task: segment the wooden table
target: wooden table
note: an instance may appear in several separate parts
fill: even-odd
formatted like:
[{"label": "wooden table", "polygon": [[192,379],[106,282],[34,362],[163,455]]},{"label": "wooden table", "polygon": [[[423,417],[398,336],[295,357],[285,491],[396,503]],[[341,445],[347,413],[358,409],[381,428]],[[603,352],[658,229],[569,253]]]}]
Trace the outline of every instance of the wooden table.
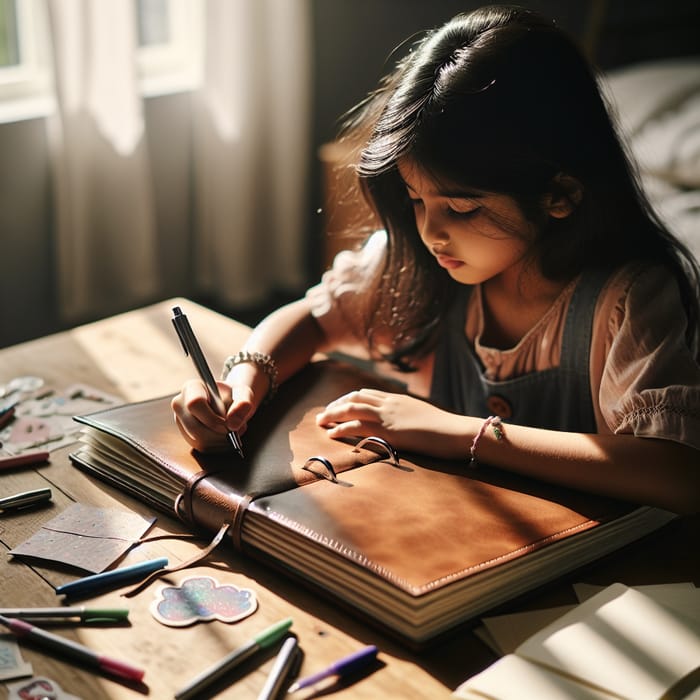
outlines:
[{"label": "wooden table", "polygon": [[[258,612],[238,623],[207,622],[181,629],[162,626],[148,613],[157,585],[127,600],[116,590],[86,602],[91,606],[129,607],[129,624],[115,627],[72,626],[59,628],[56,633],[146,669],[144,685],[135,687],[95,673],[22,643],[22,656],[32,663],[35,674],[55,679],[65,691],[84,699],[169,698],[195,675],[274,622],[290,616],[304,654],[301,675],[311,673],[366,644],[378,644],[380,663],[358,682],[336,689],[332,696],[351,698],[447,698],[461,681],[492,663],[496,658],[467,628],[424,652],[413,652],[277,573],[239,555],[227,546],[220,546],[202,565],[168,576],[173,583],[195,574],[212,576],[220,582],[254,590],[259,600]],[[21,375],[39,375],[56,390],[78,381],[133,401],[174,393],[194,373],[190,362],[184,356],[170,321],[170,308],[179,303],[187,313],[213,368],[220,367],[225,356],[238,349],[250,329],[184,299],[175,299],[0,351],[0,384]],[[69,447],[53,452],[49,465],[0,473],[0,496],[44,486],[53,488],[52,506],[0,517],[0,538],[5,554],[0,561],[0,607],[60,605],[53,588],[78,576],[49,566],[28,565],[6,554],[73,502],[154,515],[149,508],[75,468],[68,459]],[[575,602],[570,583],[581,580],[602,585],[620,581],[630,585],[700,580],[697,550],[699,523],[697,517],[680,519],[631,547],[508,606],[506,612]],[[256,698],[274,661],[263,656],[263,664],[253,663],[227,677],[208,697]],[[198,550],[196,543],[165,539],[140,545],[128,555],[123,564],[165,555],[173,562],[187,560]],[[156,525],[150,534],[186,532],[176,520],[158,512]],[[7,686],[0,683],[0,698],[7,697]]]}]

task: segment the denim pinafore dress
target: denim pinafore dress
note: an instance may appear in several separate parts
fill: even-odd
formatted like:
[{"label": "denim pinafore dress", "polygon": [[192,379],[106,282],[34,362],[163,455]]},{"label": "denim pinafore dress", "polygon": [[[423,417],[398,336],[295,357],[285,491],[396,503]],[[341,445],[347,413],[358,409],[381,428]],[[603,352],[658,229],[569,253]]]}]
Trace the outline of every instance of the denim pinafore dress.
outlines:
[{"label": "denim pinafore dress", "polygon": [[567,312],[563,334],[560,362],[558,367],[533,372],[503,381],[493,381],[486,377],[481,363],[464,333],[467,300],[471,289],[467,286],[457,296],[448,313],[445,330],[436,347],[430,399],[436,405],[458,414],[482,417],[497,415],[510,422],[533,427],[588,433],[597,432],[590,385],[589,358],[595,305],[601,289],[609,275],[609,270],[592,270],[581,276],[574,290]]}]

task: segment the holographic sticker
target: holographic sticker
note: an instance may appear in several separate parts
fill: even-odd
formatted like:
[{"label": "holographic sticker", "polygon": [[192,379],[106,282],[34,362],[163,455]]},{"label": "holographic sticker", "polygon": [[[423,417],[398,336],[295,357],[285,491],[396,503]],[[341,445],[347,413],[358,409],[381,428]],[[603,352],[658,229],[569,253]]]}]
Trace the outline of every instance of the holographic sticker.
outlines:
[{"label": "holographic sticker", "polygon": [[221,585],[212,577],[191,577],[184,580],[180,586],[162,586],[158,591],[155,600],[151,603],[150,610],[155,619],[167,626],[178,627],[187,626],[199,621],[208,621],[216,619],[228,623],[236,622],[252,614],[257,608],[257,598],[251,589],[242,589],[230,584]]}]

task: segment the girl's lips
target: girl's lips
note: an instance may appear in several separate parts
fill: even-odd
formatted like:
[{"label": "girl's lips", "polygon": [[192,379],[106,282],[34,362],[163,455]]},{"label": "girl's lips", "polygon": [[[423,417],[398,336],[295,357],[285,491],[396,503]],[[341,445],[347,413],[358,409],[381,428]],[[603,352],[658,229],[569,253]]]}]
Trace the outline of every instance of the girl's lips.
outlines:
[{"label": "girl's lips", "polygon": [[436,255],[436,260],[440,266],[446,269],[455,269],[464,265],[462,261],[443,255]]}]

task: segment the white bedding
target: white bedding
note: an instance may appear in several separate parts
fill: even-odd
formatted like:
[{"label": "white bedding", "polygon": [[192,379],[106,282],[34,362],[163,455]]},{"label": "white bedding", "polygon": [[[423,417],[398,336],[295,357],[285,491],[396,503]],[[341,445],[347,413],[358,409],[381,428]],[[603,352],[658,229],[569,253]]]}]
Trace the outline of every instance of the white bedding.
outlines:
[{"label": "white bedding", "polygon": [[617,110],[621,131],[640,167],[644,186],[659,214],[669,226],[691,249],[700,261],[700,55],[698,57],[638,64],[609,72],[605,79],[606,92]]}]

